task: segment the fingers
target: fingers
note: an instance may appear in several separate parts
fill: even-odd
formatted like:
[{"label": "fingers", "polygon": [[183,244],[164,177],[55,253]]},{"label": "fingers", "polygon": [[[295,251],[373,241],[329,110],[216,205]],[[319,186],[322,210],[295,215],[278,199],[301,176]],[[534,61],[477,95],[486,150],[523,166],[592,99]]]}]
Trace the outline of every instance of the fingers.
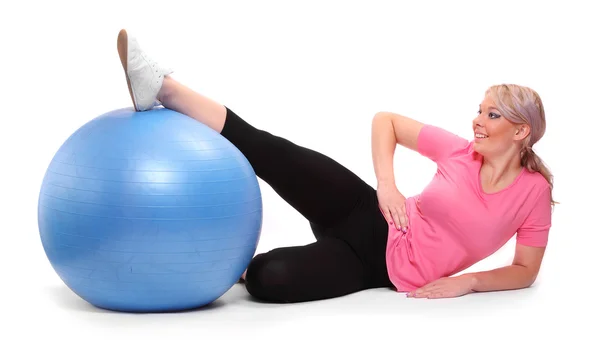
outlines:
[{"label": "fingers", "polygon": [[407,293],[405,296],[415,298],[426,298],[430,299],[439,298],[451,298],[459,296],[466,294],[461,288],[456,286],[456,282],[453,282],[453,280],[442,278],[426,285],[413,291]]},{"label": "fingers", "polygon": [[402,228],[403,231],[406,231],[406,228],[408,228],[408,219],[407,215],[405,211],[405,206],[401,206],[399,209],[399,223]]},{"label": "fingers", "polygon": [[415,297],[418,298],[436,299],[437,298],[450,298],[458,296],[447,288],[441,288],[439,289],[433,290],[419,294],[416,294]]},{"label": "fingers", "polygon": [[401,230],[405,232],[408,227],[408,218],[406,213],[404,207],[398,207],[394,209],[394,213],[395,223],[398,230]]},{"label": "fingers", "polygon": [[398,209],[393,209],[392,216],[393,214],[393,221],[395,225],[396,229],[400,230],[401,229],[400,216],[397,210]]},{"label": "fingers", "polygon": [[418,290],[407,293],[406,297],[419,298],[430,298],[439,296],[439,295],[445,291],[441,288],[431,288],[427,290]]},{"label": "fingers", "polygon": [[437,280],[432,282],[431,282],[415,290],[408,293],[407,292],[407,297],[423,297],[433,291],[439,290],[442,286],[440,286],[441,282],[441,280]]},{"label": "fingers", "polygon": [[394,209],[387,206],[386,206],[382,208],[385,217],[389,224],[390,223],[394,223],[394,225],[399,231],[400,229],[400,218],[398,212]]},{"label": "fingers", "polygon": [[382,210],[386,219],[389,223],[393,223],[397,230],[401,230],[405,231],[409,227],[408,218],[405,210],[405,206],[395,207],[383,206]]},{"label": "fingers", "polygon": [[449,293],[440,291],[440,292],[425,293],[421,294],[417,294],[409,296],[407,297],[422,298],[431,299],[448,298],[455,297]]},{"label": "fingers", "polygon": [[389,208],[387,207],[382,208],[383,211],[386,219],[388,222],[389,223],[394,222],[394,221]]}]

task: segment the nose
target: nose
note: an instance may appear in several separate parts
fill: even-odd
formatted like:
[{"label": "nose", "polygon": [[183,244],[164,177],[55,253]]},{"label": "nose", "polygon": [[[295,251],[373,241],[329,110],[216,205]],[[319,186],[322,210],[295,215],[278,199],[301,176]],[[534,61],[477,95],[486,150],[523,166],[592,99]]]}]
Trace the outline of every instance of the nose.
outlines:
[{"label": "nose", "polygon": [[476,127],[483,127],[484,123],[484,118],[481,114],[476,116],[473,120],[473,126]]}]

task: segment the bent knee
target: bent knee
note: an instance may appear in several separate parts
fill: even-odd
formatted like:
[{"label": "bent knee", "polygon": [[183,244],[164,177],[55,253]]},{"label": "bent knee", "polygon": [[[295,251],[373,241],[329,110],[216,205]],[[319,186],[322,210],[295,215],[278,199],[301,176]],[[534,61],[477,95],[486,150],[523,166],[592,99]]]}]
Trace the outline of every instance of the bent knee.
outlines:
[{"label": "bent knee", "polygon": [[246,288],[251,295],[261,300],[277,302],[290,302],[289,291],[293,285],[291,275],[289,270],[289,266],[285,260],[276,258],[270,253],[262,253],[253,258],[248,267],[246,275]]}]

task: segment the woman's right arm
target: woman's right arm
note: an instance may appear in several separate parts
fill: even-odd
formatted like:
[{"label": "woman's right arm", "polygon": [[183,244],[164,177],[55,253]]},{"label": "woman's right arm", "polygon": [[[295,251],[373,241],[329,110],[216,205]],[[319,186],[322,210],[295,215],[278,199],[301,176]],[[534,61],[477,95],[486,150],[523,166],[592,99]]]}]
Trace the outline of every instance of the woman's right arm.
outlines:
[{"label": "woman's right arm", "polygon": [[399,144],[406,148],[417,151],[417,141],[419,133],[424,124],[413,119],[397,114],[389,112],[379,112],[373,117],[372,124],[372,153],[374,168],[378,183],[394,183],[393,158],[395,151],[396,145]]},{"label": "woman's right arm", "polygon": [[424,124],[413,119],[389,112],[379,112],[374,117],[372,121],[372,154],[374,167],[377,179],[377,191],[380,207],[389,223],[394,222],[397,229],[406,231],[408,224],[405,207],[405,198],[398,190],[395,183],[393,164],[393,158],[397,143],[416,152],[418,135]]}]

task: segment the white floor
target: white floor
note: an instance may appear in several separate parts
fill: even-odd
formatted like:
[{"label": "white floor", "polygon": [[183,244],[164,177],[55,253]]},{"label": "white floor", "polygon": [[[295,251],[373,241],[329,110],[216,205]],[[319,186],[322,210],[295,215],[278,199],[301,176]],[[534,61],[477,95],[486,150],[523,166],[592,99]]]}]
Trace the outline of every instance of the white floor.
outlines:
[{"label": "white floor", "polygon": [[340,298],[310,303],[284,305],[259,303],[250,298],[242,285],[238,284],[211,305],[201,309],[179,313],[159,314],[136,314],[118,313],[95,308],[80,299],[62,284],[54,283],[41,286],[22,293],[28,299],[19,303],[8,300],[9,311],[4,313],[6,329],[0,338],[20,342],[4,346],[21,345],[29,341],[57,342],[62,346],[161,346],[179,344],[198,346],[240,344],[252,346],[313,345],[331,345],[340,346],[353,342],[378,345],[461,346],[539,346],[555,342],[577,346],[597,346],[597,307],[598,302],[583,291],[559,293],[548,283],[520,291],[473,294],[455,299],[433,300],[406,299],[403,295],[386,290],[371,290]]}]

